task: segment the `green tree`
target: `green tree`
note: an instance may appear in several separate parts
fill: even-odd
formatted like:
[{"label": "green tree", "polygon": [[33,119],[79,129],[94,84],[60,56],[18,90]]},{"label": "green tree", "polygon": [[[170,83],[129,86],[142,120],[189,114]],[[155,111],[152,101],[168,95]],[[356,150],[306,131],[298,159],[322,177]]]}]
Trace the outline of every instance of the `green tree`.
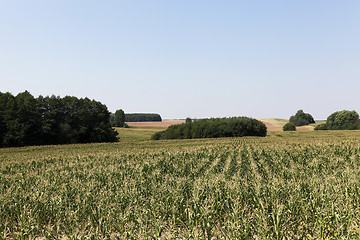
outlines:
[{"label": "green tree", "polygon": [[6,125],[5,123],[4,114],[5,106],[3,106],[3,97],[4,95],[1,91],[0,94],[0,148],[3,144],[4,137],[7,131]]},{"label": "green tree", "polygon": [[113,126],[118,127],[124,127],[125,121],[125,114],[123,110],[122,109],[115,111]]},{"label": "green tree", "polygon": [[[44,142],[47,144],[56,144],[67,143],[71,137],[64,137],[64,130],[65,118],[68,113],[67,111],[66,113],[63,99],[58,96],[53,95],[48,97],[39,96],[37,100],[39,104],[41,111],[42,122],[43,136]],[[67,128],[70,129],[70,126]]]},{"label": "green tree", "polygon": [[38,145],[43,143],[41,126],[42,122],[40,109],[37,100],[27,91],[23,92],[14,97],[11,93],[0,94],[0,123],[1,133],[0,140],[1,138],[0,146],[20,146],[33,144]]},{"label": "green tree", "polygon": [[28,91],[18,94],[15,98],[17,103],[16,116],[15,122],[21,139],[21,145],[36,145],[43,144],[42,137],[42,129],[41,114],[38,102]]},{"label": "green tree", "polygon": [[359,127],[359,115],[356,111],[352,110],[354,111],[342,110],[344,111],[338,111],[331,114],[327,119],[326,124],[329,130],[330,129],[336,130],[343,129],[358,129]]},{"label": "green tree", "polygon": [[51,97],[43,97],[41,96],[36,99],[27,91],[14,96],[10,93],[0,93],[0,147],[49,144],[76,143],[99,142],[110,142],[117,141],[117,133],[111,126],[109,120],[110,114],[106,106],[97,101],[86,98],[80,99],[73,97],[67,96],[63,98],[53,96]]},{"label": "green tree", "polygon": [[10,146],[16,146],[20,144],[20,137],[18,136],[18,132],[16,128],[17,127],[14,127],[16,116],[16,112],[17,106],[15,97],[10,93],[9,92],[2,94],[0,97],[0,110],[2,121],[2,127],[3,129],[1,146],[9,147]]},{"label": "green tree", "polygon": [[290,117],[289,122],[293,123],[296,126],[301,126],[310,124],[315,122],[312,116],[308,113],[304,113],[303,110],[298,110],[296,114]]}]

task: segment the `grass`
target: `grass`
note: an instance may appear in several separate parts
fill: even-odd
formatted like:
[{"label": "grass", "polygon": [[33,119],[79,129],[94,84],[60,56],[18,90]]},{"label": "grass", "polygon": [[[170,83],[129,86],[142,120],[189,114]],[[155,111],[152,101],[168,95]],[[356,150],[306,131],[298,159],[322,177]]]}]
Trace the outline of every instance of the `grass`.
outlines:
[{"label": "grass", "polygon": [[132,127],[130,128],[116,128],[116,129],[119,133],[119,137],[121,142],[138,141],[142,141],[149,140],[152,135],[156,132],[160,131],[165,130],[165,128],[147,127],[149,128]]},{"label": "grass", "polygon": [[309,126],[315,127],[319,125],[324,124],[327,122],[325,121],[316,121],[315,123],[311,124],[309,124]]},{"label": "grass", "polygon": [[154,129],[129,128],[119,130],[121,139],[120,143],[110,143],[52,146],[42,146],[0,149],[0,239],[167,239],[172,238],[193,239],[360,239],[360,233],[360,139],[360,131],[271,132],[264,138],[253,137],[187,140],[147,141]]}]

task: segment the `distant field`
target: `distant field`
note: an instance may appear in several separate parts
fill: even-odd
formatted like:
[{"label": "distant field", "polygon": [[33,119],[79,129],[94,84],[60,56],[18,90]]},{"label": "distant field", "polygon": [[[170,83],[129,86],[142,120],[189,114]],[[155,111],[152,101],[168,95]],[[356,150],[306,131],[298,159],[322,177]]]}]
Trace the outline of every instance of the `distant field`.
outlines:
[{"label": "distant field", "polygon": [[166,128],[172,125],[185,123],[185,120],[164,120],[160,122],[127,122],[127,124],[131,127],[153,127],[162,128]]},{"label": "distant field", "polygon": [[264,123],[267,127],[268,131],[282,131],[282,127],[288,122],[288,120],[275,118],[271,118],[267,119],[257,119]]},{"label": "distant field", "polygon": [[107,143],[11,148],[0,149],[0,239],[360,239],[360,131],[322,131],[292,132],[270,131],[266,137],[254,137],[184,140],[148,141],[151,135],[159,128],[118,128],[121,139],[119,143]]},{"label": "distant field", "polygon": [[[127,124],[131,127],[139,127],[158,128],[166,128],[172,125],[185,123],[185,120],[165,120],[161,122],[128,122]],[[268,131],[282,131],[282,127],[289,121],[285,119],[271,118],[267,118],[269,119],[257,119],[263,122],[267,127]],[[318,123],[307,126],[305,126],[297,127],[297,131],[312,131],[316,125],[320,124]]]},{"label": "distant field", "polygon": [[[288,120],[284,119],[272,118],[268,118],[270,119],[257,119],[261,121],[267,126],[269,132],[270,131],[282,131],[282,129],[285,124],[289,122]],[[315,123],[314,125],[311,125],[296,127],[297,132],[298,131],[310,131],[314,130]]]}]

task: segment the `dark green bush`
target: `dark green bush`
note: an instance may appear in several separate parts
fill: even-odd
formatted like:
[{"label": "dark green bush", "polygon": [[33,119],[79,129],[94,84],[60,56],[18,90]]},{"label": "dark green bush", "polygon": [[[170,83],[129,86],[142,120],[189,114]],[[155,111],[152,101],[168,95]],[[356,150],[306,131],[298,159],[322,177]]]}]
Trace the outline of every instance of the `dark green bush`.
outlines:
[{"label": "dark green bush", "polygon": [[296,127],[293,123],[289,122],[290,123],[286,123],[283,127],[283,131],[296,131]]},{"label": "dark green bush", "polygon": [[233,137],[252,136],[266,136],[267,132],[266,126],[261,122],[255,119],[244,117],[234,117],[232,118],[217,118],[188,121],[186,123],[177,125],[173,125],[168,128],[164,132],[156,133],[152,136],[152,139],[180,139],[203,138]]},{"label": "dark green bush", "polygon": [[157,132],[151,136],[151,139],[154,140],[158,140],[162,139],[163,135],[165,131],[159,131],[161,132]]},{"label": "dark green bush", "polygon": [[325,122],[325,124],[321,124],[316,126],[314,129],[315,130],[328,130],[328,128],[326,124]]},{"label": "dark green bush", "polygon": [[296,114],[295,115],[290,117],[289,122],[293,123],[296,126],[301,126],[310,124],[315,122],[312,116],[308,113],[304,113],[303,110],[298,110]]}]

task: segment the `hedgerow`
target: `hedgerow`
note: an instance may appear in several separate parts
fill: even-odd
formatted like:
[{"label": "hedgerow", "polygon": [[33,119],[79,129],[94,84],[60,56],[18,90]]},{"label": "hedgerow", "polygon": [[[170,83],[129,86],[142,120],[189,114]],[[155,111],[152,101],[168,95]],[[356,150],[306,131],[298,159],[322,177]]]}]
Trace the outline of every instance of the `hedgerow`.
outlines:
[{"label": "hedgerow", "polygon": [[180,139],[203,138],[233,137],[254,136],[266,136],[267,132],[266,126],[261,122],[255,119],[250,118],[246,117],[234,117],[230,118],[216,118],[196,120],[192,121],[188,121],[184,124],[174,125],[170,126],[169,128],[162,132],[157,133],[152,136],[152,139],[156,140],[163,139]]}]

